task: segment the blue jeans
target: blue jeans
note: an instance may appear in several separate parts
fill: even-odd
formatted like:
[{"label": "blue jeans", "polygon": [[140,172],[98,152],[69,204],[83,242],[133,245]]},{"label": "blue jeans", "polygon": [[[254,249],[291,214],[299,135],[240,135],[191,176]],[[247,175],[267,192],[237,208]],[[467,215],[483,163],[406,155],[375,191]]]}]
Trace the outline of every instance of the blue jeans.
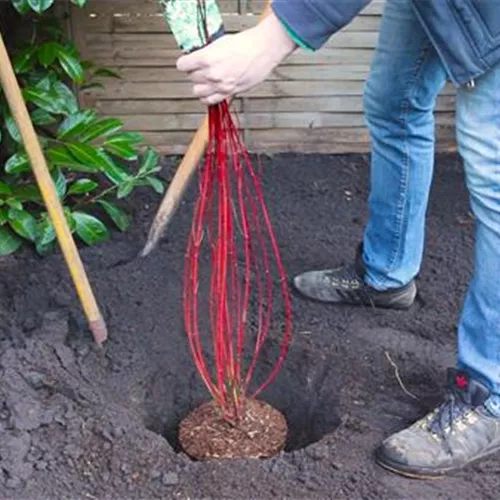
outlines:
[{"label": "blue jeans", "polygon": [[[419,23],[409,0],[387,0],[378,42],[364,96],[365,115],[372,142],[371,173],[371,193],[369,199],[369,217],[364,236],[363,256],[367,270],[366,281],[376,289],[383,290],[401,286],[412,280],[420,269],[424,245],[425,217],[433,172],[435,137],[433,112],[437,96],[447,82],[447,74],[434,47]],[[476,220],[474,272],[465,301],[459,327],[458,365],[489,386],[494,395],[489,403],[493,410],[496,402],[500,416],[500,65],[477,80],[474,87],[457,88],[456,115],[457,144],[464,166],[471,204]]]}]

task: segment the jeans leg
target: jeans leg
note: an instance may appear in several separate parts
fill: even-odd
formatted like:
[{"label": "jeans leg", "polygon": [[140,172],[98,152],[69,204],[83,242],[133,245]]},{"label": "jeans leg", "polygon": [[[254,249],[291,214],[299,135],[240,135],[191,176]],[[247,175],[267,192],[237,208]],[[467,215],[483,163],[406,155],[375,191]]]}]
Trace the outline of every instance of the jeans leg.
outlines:
[{"label": "jeans leg", "polygon": [[446,83],[447,76],[437,54],[415,15],[410,0],[387,0],[378,41],[369,77],[365,87],[364,100],[366,122],[371,136],[371,191],[369,199],[369,216],[363,243],[363,256],[366,268],[366,283],[380,290],[403,286],[413,279],[419,271],[423,252],[425,217],[433,171],[435,134],[433,112],[437,96]]},{"label": "jeans leg", "polygon": [[473,277],[469,287],[459,325],[458,352],[459,366],[471,372],[485,382],[497,396],[490,403],[500,415],[500,65],[477,80],[475,88],[459,90],[457,98],[457,138],[459,150],[464,163],[467,185],[470,193],[471,207],[476,219],[476,235]]}]

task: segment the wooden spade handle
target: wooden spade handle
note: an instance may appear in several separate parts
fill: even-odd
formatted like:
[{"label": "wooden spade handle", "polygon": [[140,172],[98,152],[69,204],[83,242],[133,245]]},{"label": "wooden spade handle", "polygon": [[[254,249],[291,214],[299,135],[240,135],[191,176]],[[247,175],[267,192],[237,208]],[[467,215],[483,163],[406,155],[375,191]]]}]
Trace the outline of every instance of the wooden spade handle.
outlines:
[{"label": "wooden spade handle", "polygon": [[39,142],[31,120],[2,37],[0,32],[0,79],[2,87],[18,127],[38,185],[51,220],[81,303],[89,323],[90,329],[96,342],[101,345],[107,338],[107,328],[96,302],[76,246],[71,233]]}]

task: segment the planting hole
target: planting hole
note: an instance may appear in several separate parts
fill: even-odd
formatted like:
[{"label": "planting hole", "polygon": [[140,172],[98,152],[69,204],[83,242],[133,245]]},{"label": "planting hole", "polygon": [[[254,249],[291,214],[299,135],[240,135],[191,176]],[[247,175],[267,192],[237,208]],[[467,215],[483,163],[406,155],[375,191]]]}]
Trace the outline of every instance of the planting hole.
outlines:
[{"label": "planting hole", "polygon": [[[288,435],[285,451],[294,451],[308,446],[335,430],[339,423],[337,395],[339,375],[335,371],[335,362],[321,353],[291,348],[281,371],[277,378],[259,397],[284,414],[288,425]],[[163,436],[177,452],[182,452],[178,440],[178,430],[180,422],[194,409],[204,402],[209,400],[205,388],[200,380],[191,360],[183,355],[158,368],[150,382],[146,402],[146,424],[149,429]],[[278,347],[270,342],[262,352],[255,375],[255,386],[265,379],[273,365]]]}]

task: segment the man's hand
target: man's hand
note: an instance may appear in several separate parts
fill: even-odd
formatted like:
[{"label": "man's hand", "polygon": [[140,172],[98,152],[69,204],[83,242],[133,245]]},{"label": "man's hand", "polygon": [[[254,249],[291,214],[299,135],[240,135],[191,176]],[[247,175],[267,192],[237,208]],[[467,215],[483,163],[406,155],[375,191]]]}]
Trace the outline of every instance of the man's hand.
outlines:
[{"label": "man's hand", "polygon": [[179,70],[187,73],[194,84],[193,89],[194,95],[207,105],[219,103],[229,97],[248,90],[265,80],[275,67],[297,47],[272,11],[261,23],[254,27],[234,35],[226,35],[212,43],[208,46],[193,53],[180,57],[176,65]]}]

